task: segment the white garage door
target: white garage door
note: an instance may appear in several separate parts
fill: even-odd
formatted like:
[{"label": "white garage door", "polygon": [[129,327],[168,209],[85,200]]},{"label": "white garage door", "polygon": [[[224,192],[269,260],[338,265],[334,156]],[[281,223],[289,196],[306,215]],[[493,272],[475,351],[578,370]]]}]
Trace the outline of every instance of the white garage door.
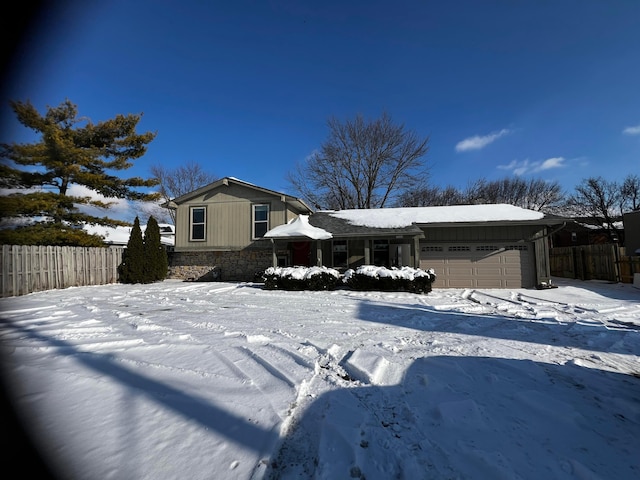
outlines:
[{"label": "white garage door", "polygon": [[420,261],[420,267],[424,269],[433,268],[437,276],[432,288],[528,288],[534,286],[535,282],[532,261],[533,255],[532,251],[533,246],[529,244],[472,244],[421,244]]}]

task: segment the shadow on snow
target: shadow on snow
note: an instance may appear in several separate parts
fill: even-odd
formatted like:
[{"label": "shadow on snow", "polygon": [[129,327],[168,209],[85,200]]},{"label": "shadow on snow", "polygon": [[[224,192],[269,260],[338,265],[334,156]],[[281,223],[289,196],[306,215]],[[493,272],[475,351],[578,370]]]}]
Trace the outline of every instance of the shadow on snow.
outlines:
[{"label": "shadow on snow", "polygon": [[291,424],[268,465],[265,479],[339,478],[383,479],[390,478],[468,478],[492,480],[498,478],[596,478],[636,479],[640,473],[640,409],[640,379],[627,375],[590,369],[571,364],[561,366],[531,361],[480,357],[424,357],[414,361],[399,384],[388,386],[357,386],[331,391],[310,402],[297,421]]},{"label": "shadow on snow", "polygon": [[559,347],[578,348],[587,350],[635,355],[640,355],[640,342],[636,341],[640,334],[640,327],[620,323],[619,328],[611,329],[602,324],[592,325],[585,325],[573,322],[564,323],[549,319],[522,319],[506,316],[476,313],[467,313],[454,310],[443,310],[421,304],[385,304],[379,301],[362,300],[359,305],[357,315],[359,319],[372,322],[381,323],[430,332],[443,332],[473,336],[497,338],[514,341],[534,343]]},{"label": "shadow on snow", "polygon": [[[264,429],[240,417],[234,415],[193,394],[187,394],[181,390],[127,369],[115,362],[111,355],[89,353],[78,351],[76,347],[63,340],[55,339],[10,323],[5,320],[7,326],[27,336],[56,348],[61,355],[73,356],[76,361],[98,373],[112,378],[139,396],[145,396],[184,417],[218,433],[233,442],[258,453],[265,453],[277,442],[278,432]],[[12,440],[2,438],[8,444]],[[32,445],[23,445],[28,450]],[[2,386],[4,391],[9,382]],[[9,407],[13,407],[9,398]],[[10,433],[5,431],[4,436]],[[18,419],[23,415],[17,415]],[[5,409],[3,416],[7,413]]]}]

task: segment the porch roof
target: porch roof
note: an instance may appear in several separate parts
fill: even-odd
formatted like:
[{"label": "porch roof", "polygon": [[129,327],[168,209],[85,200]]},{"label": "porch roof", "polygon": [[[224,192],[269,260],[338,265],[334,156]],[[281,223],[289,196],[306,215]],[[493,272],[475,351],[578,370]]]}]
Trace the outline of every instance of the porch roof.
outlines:
[{"label": "porch roof", "polygon": [[315,240],[324,240],[332,238],[332,234],[324,229],[310,225],[308,215],[300,215],[286,224],[275,227],[267,232],[264,236],[264,238],[271,238],[275,239],[280,238],[307,238]]}]

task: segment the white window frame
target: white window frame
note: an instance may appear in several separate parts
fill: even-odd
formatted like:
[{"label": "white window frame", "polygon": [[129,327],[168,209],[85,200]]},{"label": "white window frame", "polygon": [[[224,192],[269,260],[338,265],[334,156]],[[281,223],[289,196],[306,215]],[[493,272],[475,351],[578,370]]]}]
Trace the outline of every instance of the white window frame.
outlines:
[{"label": "white window frame", "polygon": [[[206,206],[190,206],[189,229],[189,240],[198,242],[202,241],[202,242],[206,241],[206,229],[207,210]],[[194,212],[197,210],[202,210],[203,214],[203,218],[202,222],[194,222]],[[202,238],[196,238],[194,235],[194,227],[202,225]]]},{"label": "white window frame", "polygon": [[[252,204],[252,227],[251,234],[253,240],[257,240],[263,238],[263,235],[259,236],[256,235],[256,228],[258,224],[266,224],[266,228],[264,231],[264,233],[268,232],[269,230],[270,205],[267,203],[262,203],[258,204]],[[258,207],[266,207],[266,220],[256,220],[256,211]]]}]

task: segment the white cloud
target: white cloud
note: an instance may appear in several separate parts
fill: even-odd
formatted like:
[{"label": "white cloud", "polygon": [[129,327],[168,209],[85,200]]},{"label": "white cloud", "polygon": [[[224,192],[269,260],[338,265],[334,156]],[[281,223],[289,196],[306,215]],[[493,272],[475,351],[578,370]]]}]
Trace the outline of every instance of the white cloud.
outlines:
[{"label": "white cloud", "polygon": [[638,126],[626,127],[623,131],[623,133],[629,135],[640,135],[640,125],[636,125]]},{"label": "white cloud", "polygon": [[515,175],[523,175],[529,173],[535,173],[556,168],[562,168],[566,167],[566,159],[563,157],[553,157],[542,161],[535,161],[533,162],[527,159],[520,161],[513,160],[508,165],[498,165],[498,169],[511,171]]},{"label": "white cloud", "polygon": [[531,169],[531,163],[528,159],[520,161],[512,160],[509,164],[505,165],[498,165],[497,167],[498,169],[511,171],[515,175],[522,175],[526,173]]},{"label": "white cloud", "polygon": [[456,152],[461,152],[473,150],[478,150],[483,148],[490,144],[501,137],[506,135],[510,133],[510,130],[506,129],[502,129],[502,130],[483,136],[478,135],[464,139],[457,144],[455,148]]},{"label": "white cloud", "polygon": [[547,170],[549,169],[566,167],[565,163],[564,165],[565,159],[562,157],[553,157],[548,159],[547,159],[542,162],[537,169],[537,171]]}]

